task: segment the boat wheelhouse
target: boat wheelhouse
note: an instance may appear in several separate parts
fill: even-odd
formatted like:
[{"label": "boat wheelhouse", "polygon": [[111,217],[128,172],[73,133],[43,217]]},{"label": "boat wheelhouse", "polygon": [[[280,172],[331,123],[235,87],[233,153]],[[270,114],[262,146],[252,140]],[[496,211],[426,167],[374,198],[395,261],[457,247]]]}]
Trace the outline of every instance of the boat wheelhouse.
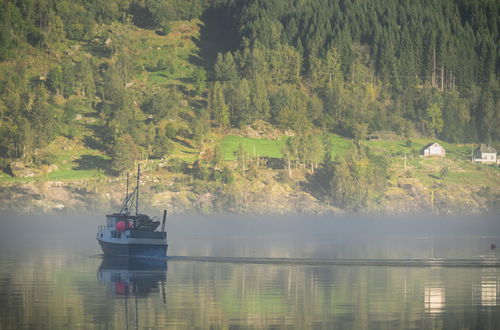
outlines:
[{"label": "boat wheelhouse", "polygon": [[[165,257],[167,250],[167,234],[165,230],[165,223],[167,211],[164,209],[163,219],[161,226],[161,230],[157,230],[160,224],[156,217],[151,218],[146,214],[139,213],[139,193],[140,167],[138,167],[136,188],[129,194],[128,189],[128,175],[127,178],[127,190],[125,200],[120,212],[106,215],[106,225],[98,226],[97,239],[105,255],[143,257]],[[130,210],[133,206],[135,198],[135,214],[131,214]]]}]

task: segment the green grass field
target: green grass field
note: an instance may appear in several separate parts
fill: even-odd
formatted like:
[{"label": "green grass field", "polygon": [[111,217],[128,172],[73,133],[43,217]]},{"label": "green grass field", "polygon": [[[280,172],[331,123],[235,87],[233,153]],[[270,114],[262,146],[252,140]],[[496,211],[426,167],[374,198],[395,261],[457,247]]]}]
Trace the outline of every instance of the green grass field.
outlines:
[{"label": "green grass field", "polygon": [[[233,135],[227,135],[221,141],[221,145],[224,155],[225,160],[231,161],[236,159],[235,153],[238,149],[240,144],[242,144],[244,149],[253,156],[255,148],[255,155],[272,158],[282,158],[283,156],[281,151],[286,142],[289,137],[283,136],[278,140],[262,139],[235,136]],[[351,144],[351,140],[332,134],[330,138],[330,142],[332,147],[331,153],[333,158],[337,155],[344,155]]]},{"label": "green grass field", "polygon": [[236,159],[235,153],[241,144],[246,151],[252,155],[264,157],[275,158],[283,158],[281,151],[286,141],[286,136],[278,140],[262,139],[242,137],[231,135],[227,135],[221,141],[221,147],[223,151],[225,160],[230,161]]},{"label": "green grass field", "polygon": [[348,149],[351,145],[351,140],[345,138],[334,134],[332,134],[330,138],[330,142],[332,147],[331,154],[333,160],[337,155],[345,155]]},{"label": "green grass field", "polygon": [[[40,151],[42,158],[46,164],[39,166],[35,177],[11,177],[5,174],[0,175],[0,182],[27,182],[41,180],[64,181],[93,180],[105,178],[111,164],[111,157],[98,150],[88,148],[80,143],[60,137],[55,140],[48,146]],[[46,169],[51,165],[56,166],[53,170],[47,173]]]}]

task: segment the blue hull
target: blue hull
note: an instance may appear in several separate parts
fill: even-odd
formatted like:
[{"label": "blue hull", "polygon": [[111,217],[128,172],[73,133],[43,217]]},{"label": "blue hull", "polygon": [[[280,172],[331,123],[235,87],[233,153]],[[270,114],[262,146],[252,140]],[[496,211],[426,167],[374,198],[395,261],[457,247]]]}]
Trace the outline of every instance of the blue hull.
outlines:
[{"label": "blue hull", "polygon": [[106,242],[98,240],[101,247],[103,251],[104,255],[117,256],[149,257],[158,257],[162,258],[166,256],[168,245],[157,245],[135,244],[119,244]]}]

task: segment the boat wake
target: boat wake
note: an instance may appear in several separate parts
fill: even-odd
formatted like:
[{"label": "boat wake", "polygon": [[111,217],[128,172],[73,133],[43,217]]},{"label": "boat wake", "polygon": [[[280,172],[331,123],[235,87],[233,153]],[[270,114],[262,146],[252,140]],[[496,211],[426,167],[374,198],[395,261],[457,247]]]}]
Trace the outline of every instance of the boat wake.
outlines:
[{"label": "boat wake", "polygon": [[385,266],[418,267],[489,267],[500,268],[500,259],[495,257],[487,257],[479,259],[440,259],[436,258],[424,259],[335,259],[286,258],[264,258],[242,257],[223,257],[201,256],[168,256],[166,260],[171,261],[205,262],[220,263],[260,264],[306,265],[321,266],[327,265],[364,266]]}]

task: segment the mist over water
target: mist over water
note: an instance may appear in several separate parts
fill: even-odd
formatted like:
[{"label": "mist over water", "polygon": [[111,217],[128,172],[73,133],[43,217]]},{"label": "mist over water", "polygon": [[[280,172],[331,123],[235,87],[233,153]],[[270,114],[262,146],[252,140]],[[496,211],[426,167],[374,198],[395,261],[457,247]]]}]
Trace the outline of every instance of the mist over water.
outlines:
[{"label": "mist over water", "polygon": [[[469,217],[465,218],[425,216],[403,217],[365,216],[317,216],[243,217],[222,216],[212,217],[180,218],[169,223],[170,241],[172,246],[168,255],[195,255],[243,257],[306,258],[471,258],[490,252],[491,244],[498,244],[498,236],[500,232],[500,221],[494,216]],[[465,240],[475,240],[474,250],[462,250]]]},{"label": "mist over water", "polygon": [[[173,256],[251,257],[302,258],[473,258],[486,253],[497,255],[498,250],[491,250],[491,245],[500,246],[498,239],[500,232],[500,218],[496,215],[489,215],[466,217],[440,217],[427,215],[413,216],[351,215],[312,216],[308,215],[278,216],[260,216],[220,215],[218,216],[167,216],[167,226],[169,246],[168,255]],[[26,216],[10,215],[1,217],[0,248],[4,251],[14,251],[61,247],[81,253],[99,254],[101,251],[95,239],[97,227],[105,222],[103,214],[68,214],[61,215]],[[469,249],[462,249],[465,244]]]},{"label": "mist over water", "polygon": [[[0,218],[0,329],[39,328],[159,328],[166,327],[189,328],[197,327],[290,328],[331,327],[365,329],[378,328],[500,328],[500,219],[495,215],[464,217],[354,215],[350,216],[228,216],[168,216],[167,221],[170,260],[150,264],[103,258],[96,237],[97,227],[105,222],[103,214],[68,214],[53,216],[37,216],[5,215]],[[402,260],[445,260],[444,264],[412,266],[403,263],[346,265],[322,263],[320,259],[381,261]],[[273,262],[280,258],[320,261],[314,264]],[[492,261],[494,266],[466,265],[470,260]],[[447,267],[448,260],[466,260],[463,267]],[[228,263],[216,258],[233,258]],[[264,259],[271,262],[257,262]]]}]

